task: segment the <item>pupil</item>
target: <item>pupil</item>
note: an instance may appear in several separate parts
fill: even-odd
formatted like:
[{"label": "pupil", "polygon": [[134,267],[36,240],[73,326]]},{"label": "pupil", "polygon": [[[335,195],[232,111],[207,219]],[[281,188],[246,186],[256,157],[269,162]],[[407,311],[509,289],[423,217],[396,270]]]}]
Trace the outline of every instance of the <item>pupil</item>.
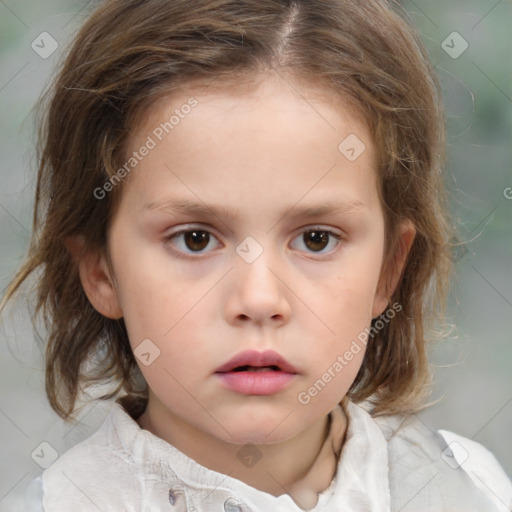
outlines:
[{"label": "pupil", "polygon": [[185,238],[185,242],[188,248],[192,250],[201,250],[205,248],[208,244],[209,240],[209,234],[204,231],[191,231],[184,234]]},{"label": "pupil", "polygon": [[[328,234],[324,231],[311,231],[304,234],[304,240],[309,249],[315,250],[319,250],[324,249],[328,242]],[[308,243],[309,242],[313,242],[313,247]]]}]

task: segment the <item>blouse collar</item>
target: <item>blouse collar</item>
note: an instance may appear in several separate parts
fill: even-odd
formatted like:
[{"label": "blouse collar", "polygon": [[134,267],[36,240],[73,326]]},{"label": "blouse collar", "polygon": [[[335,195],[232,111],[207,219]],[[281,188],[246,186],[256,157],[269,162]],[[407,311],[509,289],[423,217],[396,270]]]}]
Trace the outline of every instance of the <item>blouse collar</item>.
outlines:
[{"label": "blouse collar", "polygon": [[[106,423],[107,433],[114,445],[120,442],[123,450],[135,465],[146,471],[150,470],[162,478],[177,477],[187,486],[208,491],[219,489],[232,492],[242,501],[258,509],[297,511],[318,511],[326,507],[330,510],[335,508],[348,512],[364,510],[370,512],[390,512],[390,502],[387,443],[379,427],[368,413],[361,407],[348,400],[336,406],[329,414],[329,432],[316,459],[306,475],[284,494],[277,497],[253,487],[233,477],[208,469],[186,455],[168,442],[141,428],[136,421],[144,406],[140,399],[124,396],[116,400]],[[333,465],[338,467],[330,484],[324,491],[318,485],[325,480],[324,473],[331,470]],[[343,410],[348,421],[344,439],[343,418]]]}]

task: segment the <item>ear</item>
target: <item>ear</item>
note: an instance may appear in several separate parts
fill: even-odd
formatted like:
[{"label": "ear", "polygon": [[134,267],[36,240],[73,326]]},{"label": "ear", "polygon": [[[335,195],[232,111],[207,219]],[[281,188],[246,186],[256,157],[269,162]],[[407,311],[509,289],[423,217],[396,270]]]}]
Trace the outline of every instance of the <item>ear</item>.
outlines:
[{"label": "ear", "polygon": [[372,318],[376,318],[384,312],[389,303],[390,297],[394,292],[401,278],[410,249],[416,235],[416,230],[412,222],[408,218],[400,223],[397,242],[382,268],[381,274],[374,299],[372,310]]},{"label": "ear", "polygon": [[116,319],[121,318],[123,315],[119,302],[116,288],[112,273],[107,262],[106,256],[103,252],[90,250],[86,248],[83,237],[79,236],[66,238],[65,244],[71,255],[77,265],[79,270],[79,274],[83,289],[93,307],[101,314],[107,318]]}]

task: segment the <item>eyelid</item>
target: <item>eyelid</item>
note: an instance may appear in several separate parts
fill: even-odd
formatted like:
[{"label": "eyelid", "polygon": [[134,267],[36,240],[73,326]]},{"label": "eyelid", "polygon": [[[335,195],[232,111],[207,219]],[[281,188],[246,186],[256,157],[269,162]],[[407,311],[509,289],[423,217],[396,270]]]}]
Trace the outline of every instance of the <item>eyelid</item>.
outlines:
[{"label": "eyelid", "polygon": [[320,231],[328,232],[341,238],[345,236],[342,230],[327,225],[315,224],[308,224],[303,226],[302,226],[296,230],[297,235],[298,234],[306,232],[315,231],[315,230]]}]

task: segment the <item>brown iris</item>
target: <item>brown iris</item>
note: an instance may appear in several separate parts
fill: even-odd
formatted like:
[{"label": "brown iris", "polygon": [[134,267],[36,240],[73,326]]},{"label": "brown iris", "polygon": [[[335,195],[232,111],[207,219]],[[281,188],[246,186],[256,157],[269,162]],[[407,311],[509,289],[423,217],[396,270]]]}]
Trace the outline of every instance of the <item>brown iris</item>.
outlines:
[{"label": "brown iris", "polygon": [[329,234],[325,231],[309,231],[304,233],[303,238],[305,243],[307,247],[314,251],[319,251],[325,248],[329,240]]},{"label": "brown iris", "polygon": [[198,230],[188,231],[188,232],[184,233],[184,240],[187,247],[191,250],[195,250],[199,251],[203,249],[208,245],[209,241],[209,233],[205,231]]}]

